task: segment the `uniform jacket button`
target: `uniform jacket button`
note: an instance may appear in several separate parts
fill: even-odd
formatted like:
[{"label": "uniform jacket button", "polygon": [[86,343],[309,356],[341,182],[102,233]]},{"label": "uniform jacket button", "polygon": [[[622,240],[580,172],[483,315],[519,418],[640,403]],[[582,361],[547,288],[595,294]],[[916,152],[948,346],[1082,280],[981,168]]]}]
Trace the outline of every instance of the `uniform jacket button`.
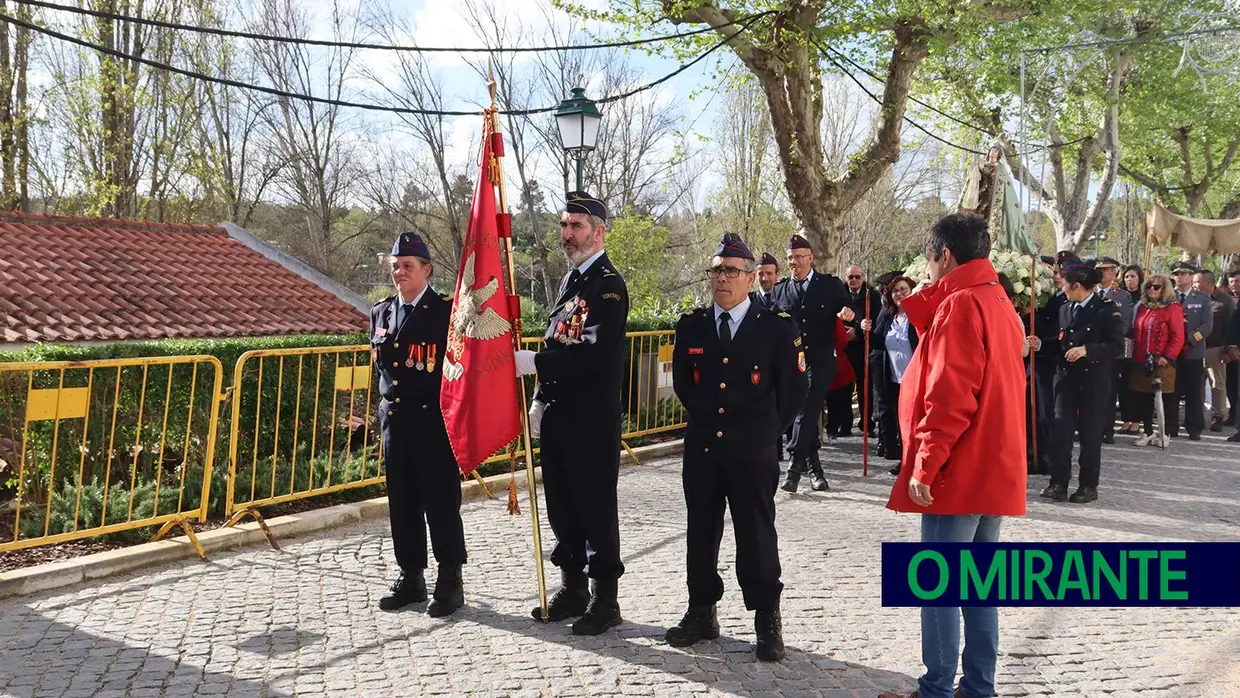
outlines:
[{"label": "uniform jacket button", "polygon": [[393,414],[393,411],[391,410],[387,410],[387,413],[389,416]]},{"label": "uniform jacket button", "polygon": [[718,407],[718,413],[720,414],[724,414],[725,411],[724,408],[720,407],[719,409]]},{"label": "uniform jacket button", "polygon": [[399,404],[401,400],[398,396],[396,399],[395,397],[394,403]]},{"label": "uniform jacket button", "polygon": [[428,409],[428,405],[427,404],[423,404],[422,407],[424,409]]},{"label": "uniform jacket button", "polygon": [[397,380],[393,380],[392,382],[393,386],[395,386],[399,385],[399,381]]},{"label": "uniform jacket button", "polygon": [[721,438],[723,436],[723,432],[718,430],[716,434],[717,438]]},{"label": "uniform jacket button", "polygon": [[392,367],[397,367],[399,364],[399,362],[394,361],[392,365],[394,366]]},{"label": "uniform jacket button", "polygon": [[726,383],[722,383],[721,381],[720,386],[721,389],[726,389]]},{"label": "uniform jacket button", "polygon": [[393,348],[399,348],[399,346],[400,346],[398,342],[394,342],[393,346],[395,347]]},{"label": "uniform jacket button", "polygon": [[703,449],[705,453],[709,453],[709,448],[705,448]]},{"label": "uniform jacket button", "polygon": [[725,356],[722,360],[722,363],[727,364],[729,363],[729,359],[726,357]]}]

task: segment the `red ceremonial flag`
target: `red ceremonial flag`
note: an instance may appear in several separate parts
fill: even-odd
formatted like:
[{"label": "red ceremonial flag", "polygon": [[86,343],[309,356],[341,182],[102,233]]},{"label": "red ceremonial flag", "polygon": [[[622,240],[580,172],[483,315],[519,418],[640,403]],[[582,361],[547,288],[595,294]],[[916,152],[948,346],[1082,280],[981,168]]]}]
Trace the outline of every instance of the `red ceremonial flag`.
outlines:
[{"label": "red ceremonial flag", "polygon": [[501,227],[496,198],[496,185],[501,183],[500,168],[491,114],[485,117],[480,165],[457,281],[449,327],[441,394],[441,404],[449,439],[459,467],[468,476],[485,460],[518,437],[520,430],[520,412],[513,343],[513,324],[501,251]]}]

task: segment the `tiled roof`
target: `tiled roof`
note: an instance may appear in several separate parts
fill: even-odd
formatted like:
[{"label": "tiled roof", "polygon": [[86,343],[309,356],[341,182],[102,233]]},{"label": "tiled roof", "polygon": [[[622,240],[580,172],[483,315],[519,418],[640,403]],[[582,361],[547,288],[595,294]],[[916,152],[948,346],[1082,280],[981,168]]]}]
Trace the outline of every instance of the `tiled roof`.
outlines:
[{"label": "tiled roof", "polygon": [[231,238],[222,227],[0,213],[0,342],[34,342],[101,341],[281,335],[365,331],[369,318],[331,293]]}]

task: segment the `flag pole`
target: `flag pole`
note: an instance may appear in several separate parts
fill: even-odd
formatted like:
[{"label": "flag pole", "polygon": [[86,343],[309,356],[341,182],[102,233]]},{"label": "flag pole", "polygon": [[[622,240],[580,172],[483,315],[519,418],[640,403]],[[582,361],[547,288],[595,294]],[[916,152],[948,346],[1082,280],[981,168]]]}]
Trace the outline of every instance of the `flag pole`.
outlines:
[{"label": "flag pole", "polygon": [[[1032,454],[1035,470],[1039,465],[1038,412],[1037,395],[1036,352],[1030,347],[1029,403],[1033,435],[1031,434]],[[1031,297],[1029,306],[1030,320],[1029,335],[1036,336],[1037,295],[1039,288],[1039,259],[1035,254],[1032,258],[1032,272],[1030,292]]]},{"label": "flag pole", "polygon": [[[521,418],[523,446],[526,466],[535,559],[541,613],[544,623],[549,622],[549,612],[541,536],[537,489],[532,453],[530,428],[526,407],[527,398],[524,378],[517,376],[519,408]],[[502,159],[502,152],[494,155],[497,165],[494,169],[495,179],[498,194],[497,209],[501,216],[508,213],[502,165],[498,162]],[[502,235],[506,260],[507,287],[516,295],[514,255],[511,234]],[[492,135],[500,134],[501,130],[496,100],[496,83],[492,74],[487,82],[491,100],[491,106],[488,112],[492,121]],[[522,347],[521,319],[518,306],[513,313],[513,335],[514,351],[520,351]]]},{"label": "flag pole", "polygon": [[[869,330],[864,330],[863,386],[862,405],[863,405],[861,426],[863,441],[863,477],[868,477],[869,444],[870,422],[870,350],[871,336]],[[871,303],[872,297],[869,293],[869,289],[865,289],[865,319],[868,323],[871,319]]]}]

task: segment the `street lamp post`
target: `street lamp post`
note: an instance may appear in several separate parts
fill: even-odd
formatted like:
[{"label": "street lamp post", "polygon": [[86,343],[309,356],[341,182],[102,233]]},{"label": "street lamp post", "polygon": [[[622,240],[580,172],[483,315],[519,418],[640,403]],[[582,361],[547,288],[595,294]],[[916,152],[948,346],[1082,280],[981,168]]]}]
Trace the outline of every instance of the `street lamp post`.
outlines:
[{"label": "street lamp post", "polygon": [[555,115],[563,149],[574,157],[576,164],[576,191],[583,191],[584,161],[587,153],[594,150],[602,117],[595,102],[585,97],[583,87],[572,88],[571,95],[560,103]]}]

